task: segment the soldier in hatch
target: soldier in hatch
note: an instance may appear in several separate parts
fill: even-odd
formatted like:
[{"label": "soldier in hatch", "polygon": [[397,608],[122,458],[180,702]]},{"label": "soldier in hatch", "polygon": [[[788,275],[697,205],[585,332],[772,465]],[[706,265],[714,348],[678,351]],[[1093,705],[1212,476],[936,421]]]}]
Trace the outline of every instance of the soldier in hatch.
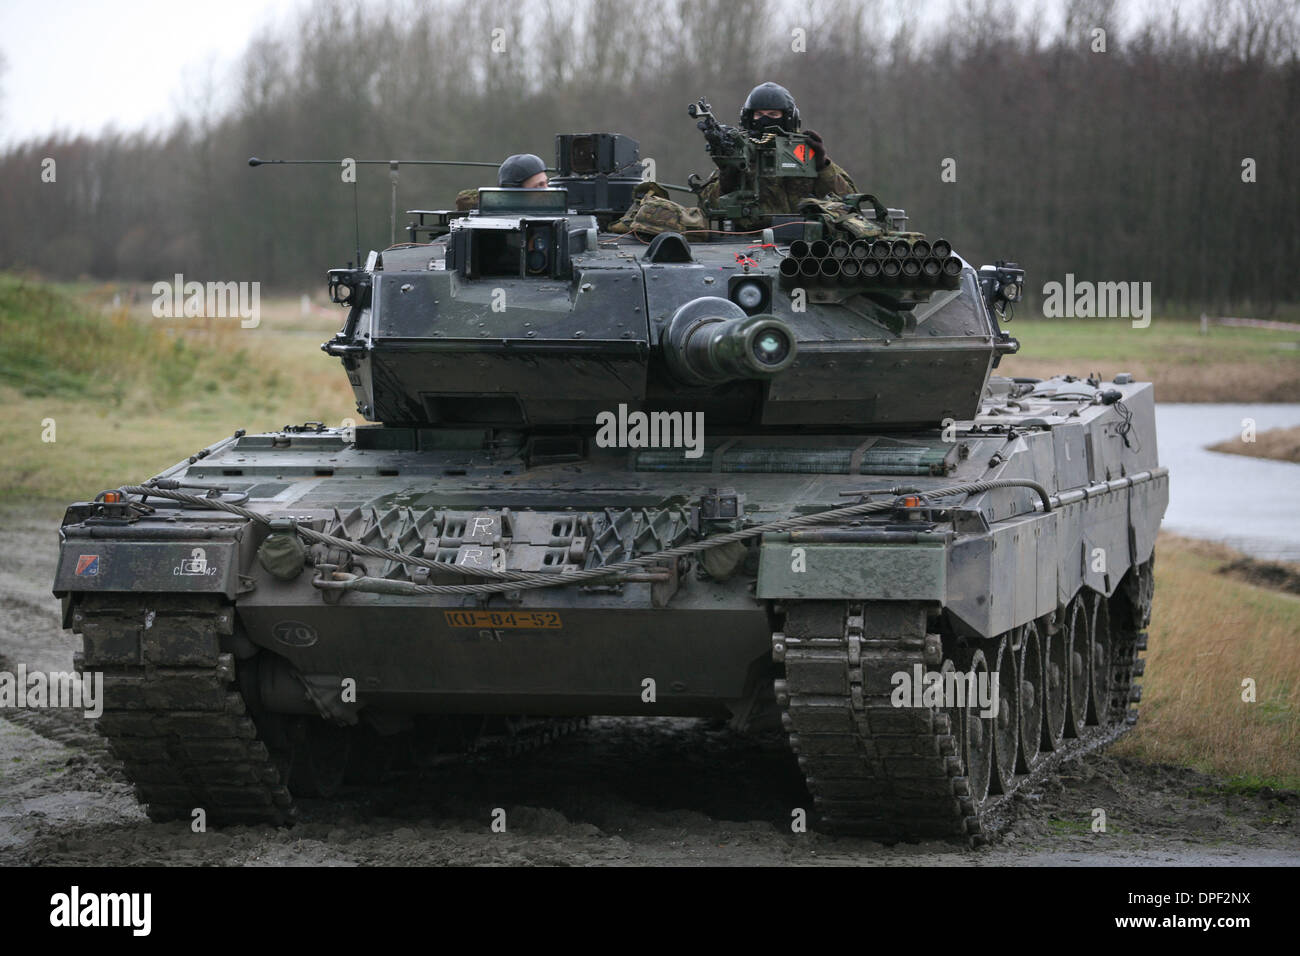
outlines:
[{"label": "soldier in hatch", "polygon": [[[763,180],[760,189],[760,206],[766,214],[797,214],[800,201],[810,197],[823,198],[829,195],[843,196],[857,191],[852,179],[846,171],[829,159],[819,134],[810,129],[802,132],[812,145],[817,176],[807,178],[801,177]],[[793,96],[783,87],[773,82],[765,82],[751,90],[740,112],[741,126],[749,136],[758,137],[768,128],[775,127],[791,133],[800,131],[800,115]],[[700,193],[700,207],[705,208],[716,205],[719,197],[741,187],[738,175],[731,171],[721,176],[716,169]],[[767,221],[757,222],[736,222],[736,226],[742,229],[757,228],[767,225]]]},{"label": "soldier in hatch", "polygon": [[498,174],[498,186],[520,188],[547,188],[548,182],[545,162],[535,154],[516,154],[509,157],[501,164]]},{"label": "soldier in hatch", "polygon": [[[548,188],[548,180],[545,162],[535,154],[514,154],[503,161],[498,170],[498,186],[518,188]],[[457,195],[455,203],[458,210],[463,211],[477,208],[478,200],[477,188],[463,190]]]}]

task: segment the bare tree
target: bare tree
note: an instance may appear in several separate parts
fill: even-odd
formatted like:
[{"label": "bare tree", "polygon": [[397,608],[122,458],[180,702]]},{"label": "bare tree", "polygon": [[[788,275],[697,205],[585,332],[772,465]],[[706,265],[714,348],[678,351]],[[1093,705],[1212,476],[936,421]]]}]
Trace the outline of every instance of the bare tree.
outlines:
[{"label": "bare tree", "polygon": [[[1193,309],[1300,301],[1300,232],[1291,220],[1300,203],[1300,179],[1288,171],[1300,144],[1300,33],[1294,0],[1212,0],[1194,18],[1171,2],[1133,17],[1122,0],[1068,0],[1053,23],[1040,12],[1012,17],[994,0],[960,0],[936,23],[912,6],[863,0],[664,0],[649,13],[600,0],[537,0],[523,17],[515,0],[397,0],[380,11],[351,0],[316,0],[295,19],[250,41],[232,76],[203,84],[174,127],[161,137],[119,133],[17,144],[0,156],[0,174],[9,183],[31,183],[43,157],[58,156],[60,169],[78,169],[57,190],[22,187],[0,191],[0,261],[57,275],[154,276],[173,269],[300,287],[353,257],[357,221],[363,250],[388,243],[389,181],[386,167],[360,167],[354,185],[329,166],[248,170],[246,157],[499,159],[524,150],[551,158],[555,133],[606,129],[635,136],[668,183],[712,168],[684,106],[703,93],[731,123],[748,89],[764,79],[782,81],[797,97],[805,124],[823,135],[830,155],[853,175],[859,188],[909,211],[913,228],[949,238],[972,259],[1017,258],[1042,282],[1070,273],[1099,281],[1149,279],[1160,301]],[[448,205],[456,190],[490,181],[490,171],[407,166],[400,171],[399,201],[404,208]]]}]

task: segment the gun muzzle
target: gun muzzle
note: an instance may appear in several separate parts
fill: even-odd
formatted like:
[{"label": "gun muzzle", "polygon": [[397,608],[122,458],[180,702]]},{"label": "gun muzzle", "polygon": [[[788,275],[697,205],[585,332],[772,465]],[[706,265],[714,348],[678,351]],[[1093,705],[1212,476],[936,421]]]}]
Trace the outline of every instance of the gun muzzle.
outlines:
[{"label": "gun muzzle", "polygon": [[879,279],[881,272],[881,261],[873,258],[863,262],[861,268],[861,275],[863,279],[872,280]]},{"label": "gun muzzle", "polygon": [[791,242],[789,250],[789,255],[797,259],[802,259],[809,254],[809,243],[801,239],[796,239]]},{"label": "gun muzzle", "polygon": [[799,264],[800,274],[806,278],[816,278],[820,273],[820,260],[811,256],[802,259]]},{"label": "gun muzzle", "polygon": [[889,279],[894,279],[899,276],[902,268],[901,260],[896,258],[885,259],[881,264],[881,273],[884,278]]},{"label": "gun muzzle", "polygon": [[850,247],[849,243],[842,240],[835,240],[830,245],[830,255],[833,259],[840,260],[846,259],[850,254]]},{"label": "gun muzzle", "polygon": [[830,249],[830,244],[823,240],[816,240],[811,243],[809,253],[813,258],[822,259],[829,255]]},{"label": "gun muzzle", "polygon": [[871,244],[871,257],[881,260],[888,258],[890,254],[891,245],[888,240],[878,239]]},{"label": "gun muzzle", "polygon": [[780,275],[783,280],[795,279],[800,273],[800,265],[798,260],[790,256],[786,256],[780,261],[779,268]]},{"label": "gun muzzle", "polygon": [[820,267],[819,271],[820,277],[824,280],[834,280],[838,278],[841,272],[841,264],[839,259],[829,256],[820,261]]},{"label": "gun muzzle", "polygon": [[923,260],[931,254],[931,244],[924,239],[919,239],[912,243],[912,255],[919,259]]},{"label": "gun muzzle", "polygon": [[909,256],[901,261],[901,273],[903,278],[908,279],[914,279],[920,276],[922,269],[921,261],[913,256]]},{"label": "gun muzzle", "polygon": [[892,242],[890,246],[890,255],[895,258],[902,259],[910,255],[910,243],[904,239],[897,239]]},{"label": "gun muzzle", "polygon": [[784,322],[770,315],[747,316],[735,303],[715,297],[701,297],[685,304],[676,312],[664,330],[661,341],[665,359],[674,376],[686,384],[711,385],[738,379],[766,379],[788,368],[797,355],[796,338],[791,328]]},{"label": "gun muzzle", "polygon": [[942,273],[942,261],[932,255],[923,260],[921,264],[923,277],[929,280],[936,280]]},{"label": "gun muzzle", "polygon": [[931,254],[937,258],[944,259],[952,255],[952,248],[950,243],[943,239],[937,239],[931,245]]},{"label": "gun muzzle", "polygon": [[871,256],[869,241],[859,239],[854,241],[851,245],[850,250],[851,257],[858,260],[865,260]]},{"label": "gun muzzle", "polygon": [[943,260],[942,271],[945,276],[954,277],[960,275],[962,268],[962,264],[960,258],[956,256],[950,255]]},{"label": "gun muzzle", "polygon": [[855,284],[859,279],[861,274],[862,264],[861,260],[856,259],[850,256],[840,264],[840,273],[839,277],[842,284]]}]

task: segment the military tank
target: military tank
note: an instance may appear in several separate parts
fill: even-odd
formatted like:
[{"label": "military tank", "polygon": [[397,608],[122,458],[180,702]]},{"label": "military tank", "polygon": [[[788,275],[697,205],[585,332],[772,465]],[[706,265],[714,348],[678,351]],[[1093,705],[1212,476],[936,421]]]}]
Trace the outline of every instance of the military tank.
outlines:
[{"label": "military tank", "polygon": [[1017,380],[996,375],[999,359],[1019,346],[1001,326],[1025,279],[1015,263],[975,268],[945,240],[907,231],[903,210],[858,202],[877,237],[867,242],[792,216],[756,233],[622,235],[605,231],[633,202],[641,171],[635,141],[615,134],[560,135],[555,189],[482,189],[477,211],[413,210],[412,239],[328,275],[329,296],[346,310],[341,330],[322,346],[349,378],[363,425],[308,423],[258,435],[238,431],[144,482],[112,488],[66,509],[55,589],[66,626],[83,637],[78,667],[104,673],[105,710],[98,723],[152,818],[283,824],[293,820],[296,796],[331,796],[348,777],[373,778],[394,755],[423,767],[479,750],[529,748],[577,727],[590,715],[702,717],[786,734],[823,830],[887,840],[984,840],[998,805],[1063,757],[1107,743],[1134,721],[1153,587],[1154,539],[1168,499],[1168,475],[1157,459],[1152,386],[1127,376]]}]

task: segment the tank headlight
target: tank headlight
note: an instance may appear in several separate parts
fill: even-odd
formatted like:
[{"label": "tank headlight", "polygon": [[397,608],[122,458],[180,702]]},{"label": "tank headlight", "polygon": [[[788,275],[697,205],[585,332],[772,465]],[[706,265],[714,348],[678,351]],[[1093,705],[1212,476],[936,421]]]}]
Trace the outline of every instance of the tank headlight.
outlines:
[{"label": "tank headlight", "polygon": [[762,288],[757,282],[749,281],[737,285],[734,291],[734,301],[744,309],[749,310],[758,308],[762,304],[764,297],[764,292]]}]

